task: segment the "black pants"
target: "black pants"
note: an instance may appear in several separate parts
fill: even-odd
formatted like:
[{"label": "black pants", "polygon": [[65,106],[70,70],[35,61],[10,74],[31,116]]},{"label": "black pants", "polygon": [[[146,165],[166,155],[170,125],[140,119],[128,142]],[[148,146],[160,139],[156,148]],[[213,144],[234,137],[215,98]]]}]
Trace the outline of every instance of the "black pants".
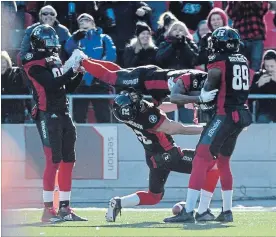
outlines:
[{"label": "black pants", "polygon": [[[96,119],[98,123],[110,123],[110,119],[109,100],[105,99],[74,99],[73,105],[73,109],[74,121],[77,123],[86,123],[87,117],[88,108],[90,101],[92,101],[96,118]],[[95,84],[91,86],[87,86],[83,85],[77,88],[76,93],[81,94],[108,94],[109,92],[108,88],[107,87],[100,84]]]},{"label": "black pants", "polygon": [[196,154],[201,157],[209,156],[211,158],[216,158],[220,154],[224,156],[231,156],[234,150],[238,136],[245,127],[249,126],[252,122],[252,117],[249,110],[239,110],[228,112],[224,115],[214,115],[211,121],[207,125],[202,133],[196,149]]},{"label": "black pants", "polygon": [[76,129],[71,118],[69,114],[57,114],[39,111],[37,116],[36,123],[39,132],[44,148],[45,153],[47,160],[52,159],[53,163],[58,163],[63,160],[65,162],[74,162],[76,159],[75,151],[76,133]]},{"label": "black pants", "polygon": [[[146,158],[147,164],[150,169],[149,176],[149,190],[153,193],[164,193],[165,190],[164,187],[168,177],[171,171],[182,173],[190,174],[192,169],[192,163],[194,156],[194,150],[180,150],[180,148],[176,147],[165,153],[157,154],[146,154]],[[162,158],[168,158],[169,160],[165,165],[163,168],[154,168],[155,166],[153,156],[162,156]]]}]

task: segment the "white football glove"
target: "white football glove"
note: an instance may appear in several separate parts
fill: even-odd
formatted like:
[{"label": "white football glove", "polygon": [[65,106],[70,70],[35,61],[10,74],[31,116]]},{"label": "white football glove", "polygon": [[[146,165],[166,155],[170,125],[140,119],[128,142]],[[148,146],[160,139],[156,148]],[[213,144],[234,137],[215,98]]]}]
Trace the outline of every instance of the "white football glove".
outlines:
[{"label": "white football glove", "polygon": [[201,103],[206,103],[211,101],[214,100],[215,97],[218,91],[218,89],[212,90],[213,91],[208,91],[208,92],[203,89],[205,88],[202,88],[201,91],[201,93],[199,97]]}]

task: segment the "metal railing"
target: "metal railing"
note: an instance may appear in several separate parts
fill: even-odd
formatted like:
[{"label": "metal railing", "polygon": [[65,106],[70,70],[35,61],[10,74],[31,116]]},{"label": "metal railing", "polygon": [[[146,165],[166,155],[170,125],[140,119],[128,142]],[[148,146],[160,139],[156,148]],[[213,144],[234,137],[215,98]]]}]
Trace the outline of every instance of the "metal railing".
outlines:
[{"label": "metal railing", "polygon": [[[73,115],[73,99],[113,99],[118,95],[114,94],[110,95],[104,94],[90,95],[92,94],[68,94],[67,97],[69,101],[69,110],[72,117]],[[276,99],[276,94],[250,94],[248,99],[257,99],[253,101],[253,110],[252,112],[253,122],[256,122],[256,100],[263,99]],[[33,99],[32,95],[1,95],[1,99]],[[174,113],[174,118],[177,122],[178,120],[178,112],[177,109]],[[153,98],[150,96],[146,96],[143,98],[149,99]]]}]

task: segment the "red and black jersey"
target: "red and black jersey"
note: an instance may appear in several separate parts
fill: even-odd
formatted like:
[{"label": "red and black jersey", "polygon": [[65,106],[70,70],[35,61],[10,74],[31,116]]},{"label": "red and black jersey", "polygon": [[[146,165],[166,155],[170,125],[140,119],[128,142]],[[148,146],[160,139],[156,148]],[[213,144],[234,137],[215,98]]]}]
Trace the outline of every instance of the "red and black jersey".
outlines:
[{"label": "red and black jersey", "polygon": [[217,54],[210,57],[209,58],[208,70],[215,68],[221,69],[222,75],[221,80],[219,88],[219,92],[216,99],[217,114],[225,114],[225,109],[243,109],[247,107],[246,104],[248,97],[250,85],[250,72],[247,59],[244,55],[236,53],[237,54]]},{"label": "red and black jersey", "polygon": [[38,53],[40,52],[34,54],[30,53],[26,54],[25,58],[23,61],[25,71],[31,83],[33,91],[33,96],[39,110],[48,112],[57,113],[64,113],[68,111],[68,101],[66,97],[66,93],[73,92],[79,84],[81,80],[81,77],[72,80],[76,75],[71,68],[67,73],[63,74],[62,65],[61,61],[58,55],[54,54],[49,57],[45,57],[45,53]]},{"label": "red and black jersey", "polygon": [[172,136],[166,134],[162,132],[156,132],[155,130],[162,124],[166,117],[166,114],[157,108],[151,103],[144,101],[145,109],[139,113],[135,120],[131,121],[125,121],[124,123],[128,126],[133,129],[138,139],[143,145],[146,152],[155,153],[161,153],[172,149],[175,145]]},{"label": "red and black jersey", "polygon": [[200,70],[192,69],[186,69],[182,70],[178,70],[174,71],[168,73],[168,77],[169,77],[168,81],[173,81],[171,82],[176,83],[178,79],[181,79],[185,87],[185,91],[187,92],[196,91],[200,91],[203,87],[208,74],[205,72]]}]

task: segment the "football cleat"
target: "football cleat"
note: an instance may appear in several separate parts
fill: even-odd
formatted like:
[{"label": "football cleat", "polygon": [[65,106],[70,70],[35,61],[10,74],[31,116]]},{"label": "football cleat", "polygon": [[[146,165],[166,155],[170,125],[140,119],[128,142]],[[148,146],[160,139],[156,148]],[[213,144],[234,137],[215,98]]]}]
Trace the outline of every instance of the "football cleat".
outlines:
[{"label": "football cleat", "polygon": [[59,210],[58,215],[65,221],[89,221],[85,218],[81,217],[74,213],[74,211],[69,207],[61,207]]},{"label": "football cleat", "polygon": [[75,49],[70,57],[65,63],[63,66],[63,72],[65,73],[72,68],[75,72],[80,66],[80,62],[85,59],[88,59],[88,56],[84,54],[81,50],[77,49]]},{"label": "football cleat", "polygon": [[215,221],[222,222],[233,222],[233,215],[231,210],[230,210],[223,212],[223,209],[222,211],[219,215],[215,220]]},{"label": "football cleat", "polygon": [[183,207],[183,208],[179,214],[174,216],[168,217],[163,220],[166,223],[194,223],[195,221],[194,215],[194,211],[187,213],[185,207]]},{"label": "football cleat", "polygon": [[210,209],[208,208],[206,211],[201,214],[197,213],[196,212],[195,218],[197,222],[206,221],[213,221],[215,220],[215,216],[212,214]]},{"label": "football cleat", "polygon": [[49,208],[47,208],[45,207],[43,211],[42,218],[41,216],[41,221],[44,223],[56,223],[61,222],[64,220],[59,216],[58,216],[56,211],[53,207]]},{"label": "football cleat", "polygon": [[122,210],[121,203],[121,199],[119,197],[116,197],[112,198],[109,202],[108,208],[107,212],[105,216],[107,222],[115,222],[116,220],[117,215],[120,213],[121,216],[121,208]]}]

